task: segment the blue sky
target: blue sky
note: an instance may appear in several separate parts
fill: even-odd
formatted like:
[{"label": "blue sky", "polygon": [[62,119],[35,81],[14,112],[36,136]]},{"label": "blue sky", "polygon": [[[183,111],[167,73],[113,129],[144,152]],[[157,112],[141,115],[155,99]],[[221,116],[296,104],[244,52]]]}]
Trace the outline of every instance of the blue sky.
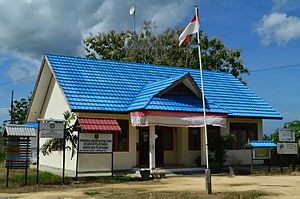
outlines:
[{"label": "blue sky", "polygon": [[[168,27],[185,26],[193,15],[194,5],[199,5],[200,10],[201,28],[208,33],[210,38],[215,37],[221,38],[226,46],[232,48],[241,48],[244,65],[250,69],[252,74],[244,76],[250,88],[270,104],[284,116],[284,121],[264,120],[264,133],[271,133],[277,128],[281,127],[284,122],[300,119],[300,91],[299,87],[300,67],[300,2],[296,0],[274,0],[264,1],[256,0],[252,1],[240,0],[207,0],[195,1],[189,0],[175,1],[169,0],[161,1],[157,0],[151,1],[141,0],[136,2],[136,23],[138,32],[144,20],[151,20],[155,22],[159,31],[163,30]],[[15,98],[27,97],[33,90],[37,73],[44,53],[54,53],[68,55],[84,56],[84,49],[82,45],[83,38],[90,33],[104,32],[113,29],[119,31],[132,29],[132,19],[128,11],[134,1],[114,0],[106,1],[92,0],[88,1],[72,0],[33,0],[15,1],[1,0],[0,5],[0,99],[0,122],[8,118],[7,108],[9,107],[11,90],[15,91]],[[279,69],[271,69],[279,66],[296,65]],[[260,71],[266,69],[271,70]]]}]

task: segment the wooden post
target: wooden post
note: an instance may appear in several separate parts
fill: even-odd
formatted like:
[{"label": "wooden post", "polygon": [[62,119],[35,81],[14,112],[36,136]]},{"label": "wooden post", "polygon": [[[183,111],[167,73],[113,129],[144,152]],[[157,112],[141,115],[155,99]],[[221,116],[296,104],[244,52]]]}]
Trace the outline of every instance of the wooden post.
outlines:
[{"label": "wooden post", "polygon": [[251,175],[253,172],[253,148],[251,146]]},{"label": "wooden post", "polygon": [[113,155],[114,143],[113,139],[114,141],[113,136],[113,132],[112,135],[112,146],[111,159],[111,175],[113,178],[114,171],[113,164],[113,160],[114,156]]},{"label": "wooden post", "polygon": [[80,133],[78,129],[78,134],[77,147],[77,151],[76,166],[76,172],[75,177],[77,181],[78,179],[78,171],[79,157],[79,153],[80,155],[79,150],[79,146],[80,148],[79,143],[80,143],[79,140],[79,135]]},{"label": "wooden post", "polygon": [[269,173],[271,173],[271,157],[269,160]]},{"label": "wooden post", "polygon": [[8,188],[9,174],[9,166],[7,164],[7,171],[6,184],[6,188]]},{"label": "wooden post", "polygon": [[66,149],[65,151],[66,145],[66,141],[65,132],[65,128],[63,131],[63,168],[62,179],[62,183],[64,186],[65,178],[65,157]]},{"label": "wooden post", "polygon": [[37,141],[37,163],[36,176],[36,180],[37,190],[39,187],[39,149],[40,151],[39,147],[40,148],[39,144],[40,146],[39,140],[40,142],[40,121],[38,121],[38,126]]}]

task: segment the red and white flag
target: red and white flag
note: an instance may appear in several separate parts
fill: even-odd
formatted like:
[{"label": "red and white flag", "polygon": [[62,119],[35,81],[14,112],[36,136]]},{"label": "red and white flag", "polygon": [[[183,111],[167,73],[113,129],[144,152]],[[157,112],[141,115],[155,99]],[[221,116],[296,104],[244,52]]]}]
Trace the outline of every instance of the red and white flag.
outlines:
[{"label": "red and white flag", "polygon": [[199,27],[198,18],[194,15],[191,21],[180,35],[179,38],[179,46],[183,43],[187,44],[190,38],[190,34],[191,35],[198,32],[199,31]]}]

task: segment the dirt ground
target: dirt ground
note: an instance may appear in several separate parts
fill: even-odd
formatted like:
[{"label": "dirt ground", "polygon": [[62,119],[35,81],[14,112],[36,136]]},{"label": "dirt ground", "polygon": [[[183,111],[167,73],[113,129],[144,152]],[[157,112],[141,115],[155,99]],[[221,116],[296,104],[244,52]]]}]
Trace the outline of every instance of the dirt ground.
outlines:
[{"label": "dirt ground", "polygon": [[[144,182],[133,182],[118,184],[108,184],[104,185],[98,184],[92,184],[87,187],[64,189],[56,189],[44,191],[27,193],[13,194],[0,193],[0,198],[7,198],[11,197],[16,198],[26,198],[30,199],[37,198],[45,198],[49,199],[56,198],[102,198],[101,194],[93,196],[92,193],[101,193],[112,194],[108,192],[122,192],[131,191],[134,193],[140,191],[145,191],[151,193],[162,192],[202,192],[205,190],[204,181],[204,176],[185,176],[183,177],[169,177],[164,179]],[[300,176],[285,176],[281,175],[279,176],[233,176],[235,177],[227,176],[212,176],[212,187],[214,193],[227,192],[251,191],[253,190],[266,192],[268,195],[261,198],[300,198]],[[92,196],[87,195],[88,191]],[[149,198],[153,198],[150,193]]]}]

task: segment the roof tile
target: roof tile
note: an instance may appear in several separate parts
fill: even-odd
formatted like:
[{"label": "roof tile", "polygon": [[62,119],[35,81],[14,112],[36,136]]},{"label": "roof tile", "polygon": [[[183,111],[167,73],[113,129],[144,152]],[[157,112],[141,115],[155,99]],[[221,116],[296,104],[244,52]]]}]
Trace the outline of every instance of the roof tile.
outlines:
[{"label": "roof tile", "polygon": [[[183,68],[126,62],[93,59],[47,54],[46,57],[49,62],[68,101],[72,110],[88,110],[99,111],[122,112],[127,112],[133,108],[142,107],[148,104],[147,109],[161,110],[192,111],[202,111],[201,106],[195,106],[189,103],[181,102],[175,99],[164,99],[152,98],[148,91],[155,96],[156,88],[162,89],[167,86],[167,80],[189,73],[201,89],[200,73],[197,69]],[[204,70],[203,73],[205,93],[205,97],[211,109],[207,110],[213,112],[227,112],[229,116],[240,117],[258,117],[279,119],[283,117],[272,107],[229,73],[217,72]],[[154,84],[156,82],[161,82],[158,86],[148,90],[147,86]]]}]

